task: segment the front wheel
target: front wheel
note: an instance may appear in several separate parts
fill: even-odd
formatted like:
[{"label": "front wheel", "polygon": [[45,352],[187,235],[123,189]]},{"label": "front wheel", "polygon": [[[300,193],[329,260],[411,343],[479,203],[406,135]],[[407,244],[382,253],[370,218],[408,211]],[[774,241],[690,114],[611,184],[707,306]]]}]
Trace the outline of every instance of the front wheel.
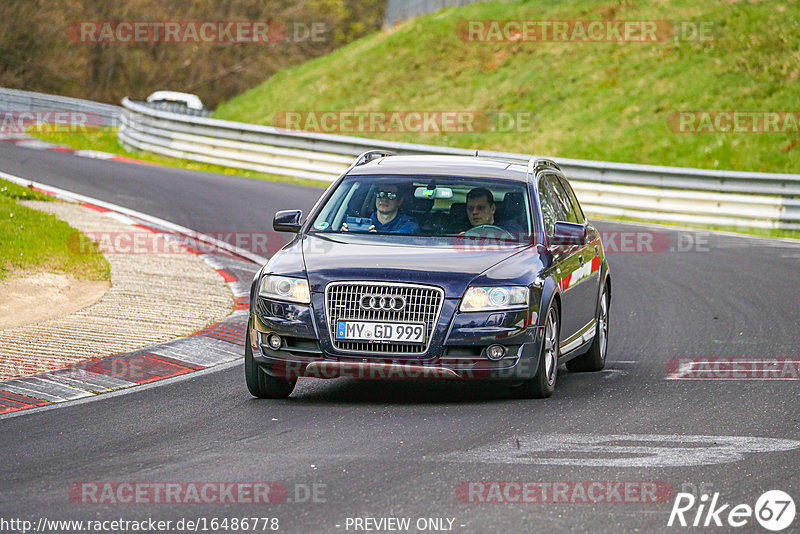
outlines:
[{"label": "front wheel", "polygon": [[545,327],[545,332],[536,376],[519,385],[512,388],[512,394],[517,398],[548,398],[553,394],[556,381],[559,352],[559,327],[558,318],[555,308],[551,307],[548,312]]},{"label": "front wheel", "polygon": [[247,387],[249,391],[254,397],[274,399],[287,398],[293,391],[296,384],[296,380],[284,380],[274,377],[263,371],[253,358],[252,349],[250,344],[249,335],[250,329],[248,325],[248,338],[245,342],[245,375]]},{"label": "front wheel", "polygon": [[586,353],[571,360],[566,363],[568,370],[572,372],[592,372],[601,371],[605,365],[607,349],[609,321],[609,298],[607,289],[605,286],[601,295],[596,324],[596,333],[592,344]]}]

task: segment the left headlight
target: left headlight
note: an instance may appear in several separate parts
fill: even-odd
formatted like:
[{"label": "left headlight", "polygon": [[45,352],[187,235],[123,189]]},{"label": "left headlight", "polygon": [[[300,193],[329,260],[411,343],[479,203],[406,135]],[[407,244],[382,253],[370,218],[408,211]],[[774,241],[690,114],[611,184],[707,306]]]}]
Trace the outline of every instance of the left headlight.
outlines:
[{"label": "left headlight", "polygon": [[261,280],[259,290],[259,296],[306,304],[310,304],[310,291],[308,281],[305,279],[271,275],[264,275]]},{"label": "left headlight", "polygon": [[469,287],[465,294],[460,306],[460,311],[466,312],[471,311],[498,310],[525,307],[529,306],[529,288],[522,286],[498,286],[494,287]]}]

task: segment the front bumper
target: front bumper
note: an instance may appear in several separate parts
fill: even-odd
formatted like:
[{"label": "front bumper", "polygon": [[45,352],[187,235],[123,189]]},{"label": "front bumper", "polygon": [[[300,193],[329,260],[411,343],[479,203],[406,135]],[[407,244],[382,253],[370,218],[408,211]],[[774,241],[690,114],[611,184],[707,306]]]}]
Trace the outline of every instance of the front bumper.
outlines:
[{"label": "front bumper", "polygon": [[[529,310],[459,313],[456,309],[458,300],[446,299],[427,352],[417,355],[355,354],[337,350],[331,342],[324,315],[319,312],[317,299],[312,299],[312,305],[299,305],[273,301],[258,296],[251,314],[251,327],[248,337],[256,363],[268,373],[279,378],[292,379],[300,378],[431,379],[525,380],[536,375],[544,330],[539,326],[537,313]],[[503,345],[507,350],[503,359],[494,362],[485,356],[485,348],[493,344]],[[281,347],[274,351],[267,342],[267,336],[273,333],[281,335]]]}]

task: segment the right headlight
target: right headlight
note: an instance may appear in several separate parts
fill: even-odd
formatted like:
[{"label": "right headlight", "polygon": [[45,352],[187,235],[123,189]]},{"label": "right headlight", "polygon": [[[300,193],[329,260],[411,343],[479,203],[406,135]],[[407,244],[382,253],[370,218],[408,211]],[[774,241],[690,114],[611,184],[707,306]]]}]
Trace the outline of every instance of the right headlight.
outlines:
[{"label": "right headlight", "polygon": [[462,300],[460,307],[460,311],[464,312],[477,311],[500,310],[527,307],[529,304],[529,288],[524,286],[496,286],[494,287],[469,287],[466,292]]},{"label": "right headlight", "polygon": [[309,285],[307,280],[303,278],[296,278],[273,275],[266,275],[262,277],[259,288],[259,296],[304,304],[308,304],[311,302]]}]

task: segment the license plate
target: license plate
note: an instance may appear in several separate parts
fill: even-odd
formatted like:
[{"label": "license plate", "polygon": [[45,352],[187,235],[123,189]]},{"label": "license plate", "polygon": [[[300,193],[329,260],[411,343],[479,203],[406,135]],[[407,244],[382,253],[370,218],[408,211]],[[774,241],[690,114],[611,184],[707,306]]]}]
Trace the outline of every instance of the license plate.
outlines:
[{"label": "license plate", "polygon": [[417,343],[421,344],[425,342],[425,325],[421,323],[395,323],[348,321],[338,321],[337,328],[337,339],[353,341],[386,342]]}]

